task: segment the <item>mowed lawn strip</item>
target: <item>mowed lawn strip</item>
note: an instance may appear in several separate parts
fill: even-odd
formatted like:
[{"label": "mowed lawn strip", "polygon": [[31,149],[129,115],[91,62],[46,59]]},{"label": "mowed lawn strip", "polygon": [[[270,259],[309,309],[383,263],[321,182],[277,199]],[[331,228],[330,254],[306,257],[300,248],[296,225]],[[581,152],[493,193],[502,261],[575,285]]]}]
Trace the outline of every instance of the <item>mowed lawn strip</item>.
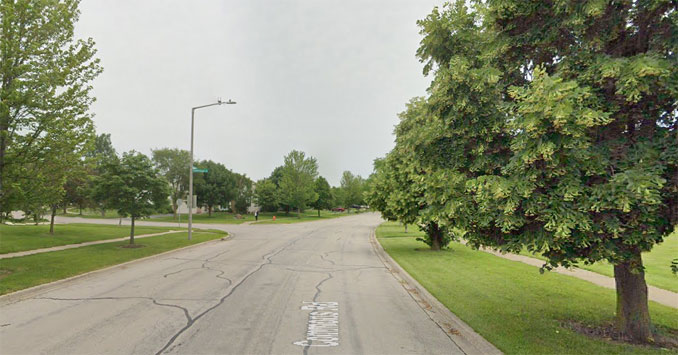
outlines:
[{"label": "mowed lawn strip", "polygon": [[71,209],[68,209],[64,215],[63,211],[57,213],[58,216],[73,217],[87,218],[98,219],[113,219],[120,218],[120,216],[116,210],[109,210],[111,209],[106,210],[104,215],[101,214],[101,210],[83,209],[82,214],[79,211]]},{"label": "mowed lawn strip", "polygon": [[[443,304],[480,334],[507,354],[617,354],[622,353],[646,354],[658,353],[666,355],[669,351],[654,348],[615,343],[582,335],[572,330],[566,325],[568,321],[576,321],[588,325],[598,325],[607,324],[613,320],[616,302],[616,292],[569,276],[548,272],[541,275],[538,268],[521,263],[508,260],[455,243],[451,244],[451,249],[432,253],[424,243],[416,241],[414,237],[423,235],[410,226],[410,233],[405,234],[402,226],[389,222],[380,226],[376,232],[379,241],[389,254]],[[678,331],[678,310],[650,302],[652,322],[664,333],[668,328]]]},{"label": "mowed lawn strip", "polygon": [[[660,244],[656,245],[651,251],[642,254],[643,262],[645,269],[645,274],[646,282],[650,285],[675,292],[678,292],[678,276],[672,272],[670,266],[672,260],[678,258],[678,231],[675,231]],[[610,277],[614,277],[613,266],[606,262],[601,262],[590,265],[580,264],[579,268],[602,274]],[[522,255],[538,258],[544,260],[542,256],[533,254],[526,251]]]},{"label": "mowed lawn strip", "polygon": [[[316,210],[307,210],[301,214],[301,218],[298,218],[296,212],[291,212],[287,214],[284,212],[261,212],[257,224],[270,224],[279,223],[283,224],[305,222],[318,220],[322,220],[344,216],[353,215],[353,213],[324,211],[321,211],[321,215],[319,218]],[[255,222],[255,217],[251,214],[243,214],[241,219],[236,218],[236,214],[224,212],[213,212],[211,217],[207,213],[197,214],[193,214],[193,223],[222,224],[241,224],[247,222]],[[154,217],[149,221],[166,222],[180,222],[183,224],[188,222],[188,215],[182,214],[179,219],[172,216]],[[273,222],[273,216],[277,219]]]},{"label": "mowed lawn strip", "polygon": [[[49,235],[49,225],[8,225],[0,224],[0,254],[4,254],[71,244],[76,244],[85,242],[120,238],[129,236],[131,226],[100,225],[92,224],[59,224],[54,226],[54,235]],[[158,233],[180,229],[177,227],[155,227],[137,226],[135,229],[135,235]]]},{"label": "mowed lawn strip", "polygon": [[[317,211],[318,210],[308,210],[301,213],[301,217],[299,218],[296,212],[290,212],[289,215],[277,213],[276,214],[268,212],[259,215],[259,221],[255,224],[288,224],[324,220],[355,215],[352,209],[351,213],[345,212],[335,212],[323,210],[319,217]],[[276,215],[276,219],[274,222],[271,216]]]},{"label": "mowed lawn strip", "polygon": [[175,249],[224,237],[227,233],[214,230],[208,231],[197,231],[193,233],[192,240],[188,241],[186,232],[150,237],[137,240],[136,243],[144,247],[132,248],[122,248],[130,244],[126,241],[116,242],[87,246],[79,248],[6,259],[0,259],[0,294],[5,294],[34,286],[59,280],[91,271]]}]

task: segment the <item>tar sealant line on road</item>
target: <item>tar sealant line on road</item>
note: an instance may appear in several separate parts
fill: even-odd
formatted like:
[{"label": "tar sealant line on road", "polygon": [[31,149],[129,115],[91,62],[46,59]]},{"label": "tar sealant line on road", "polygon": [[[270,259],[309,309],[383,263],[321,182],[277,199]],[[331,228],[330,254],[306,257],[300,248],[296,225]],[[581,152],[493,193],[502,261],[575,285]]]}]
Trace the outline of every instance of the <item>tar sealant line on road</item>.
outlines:
[{"label": "tar sealant line on road", "polygon": [[0,306],[3,306],[24,300],[65,286],[73,282],[105,273],[114,270],[125,268],[131,265],[148,261],[154,259],[162,258],[168,255],[202,246],[209,243],[216,243],[229,240],[234,237],[233,233],[229,233],[226,237],[194,244],[148,256],[114,265],[100,269],[87,272],[82,274],[51,282],[16,291],[8,294],[0,295]]},{"label": "tar sealant line on road", "polygon": [[[578,268],[571,268],[558,267],[551,271],[584,280],[603,287],[615,290],[616,286],[614,278],[590,271]],[[678,293],[648,285],[648,299],[655,302],[674,308],[678,308]],[[500,252],[488,249],[480,249],[480,250],[502,258],[523,263],[537,267],[541,267],[546,263],[542,260],[521,255],[508,253],[504,254]]]},{"label": "tar sealant line on road", "polygon": [[[42,253],[78,248],[86,246],[116,242],[129,240],[129,237],[123,237],[121,238],[111,239],[94,241],[75,244],[71,244],[52,247],[46,248],[36,249],[19,252],[3,254],[0,254],[0,259],[18,257]],[[175,230],[171,230],[166,232],[147,234],[135,236],[135,239],[142,238],[150,237],[168,234],[178,233],[184,231]]]},{"label": "tar sealant line on road", "polygon": [[[229,279],[228,291],[221,297],[217,303],[194,317],[183,327],[176,332],[156,354],[159,355],[167,351],[170,351],[178,345],[174,345],[176,339],[189,329],[204,316],[221,305],[243,284],[251,277],[263,269],[263,267],[272,264],[272,258],[276,256],[295,244],[300,240],[304,239],[313,234],[314,233],[310,233],[292,241],[276,251],[274,251],[262,256],[262,262],[255,268],[244,276],[235,284]],[[210,261],[215,258],[226,252],[224,251],[204,260],[205,262]]]}]

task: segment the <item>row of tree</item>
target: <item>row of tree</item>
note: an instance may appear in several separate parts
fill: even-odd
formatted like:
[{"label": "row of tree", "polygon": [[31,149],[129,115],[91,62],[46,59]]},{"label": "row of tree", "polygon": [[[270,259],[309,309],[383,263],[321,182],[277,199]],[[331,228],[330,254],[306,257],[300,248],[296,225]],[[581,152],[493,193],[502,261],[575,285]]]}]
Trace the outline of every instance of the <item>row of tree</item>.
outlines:
[{"label": "row of tree", "polygon": [[294,150],[284,157],[284,164],[274,169],[269,177],[257,181],[254,195],[255,201],[263,211],[275,211],[282,210],[288,213],[292,210],[296,210],[300,216],[302,211],[309,207],[315,208],[320,216],[320,210],[341,206],[349,210],[352,206],[364,204],[363,191],[366,185],[364,181],[359,175],[355,175],[348,171],[343,172],[340,187],[332,187],[324,177],[318,175],[318,163],[314,157],[307,157],[304,152]]},{"label": "row of tree", "polygon": [[425,241],[437,250],[452,238],[463,238],[473,247],[490,247],[506,252],[519,252],[524,249],[543,255],[548,261],[543,268],[607,261],[613,264],[617,290],[617,326],[622,333],[635,341],[649,342],[653,340],[641,252],[649,251],[671,233],[678,222],[678,113],[678,3],[669,1],[587,2],[576,1],[536,2],[505,0],[493,1],[458,1],[435,10],[419,23],[423,37],[417,55],[433,78],[426,97],[413,99],[400,116],[394,149],[383,159],[377,161],[367,200],[387,218],[418,224],[427,234]]}]

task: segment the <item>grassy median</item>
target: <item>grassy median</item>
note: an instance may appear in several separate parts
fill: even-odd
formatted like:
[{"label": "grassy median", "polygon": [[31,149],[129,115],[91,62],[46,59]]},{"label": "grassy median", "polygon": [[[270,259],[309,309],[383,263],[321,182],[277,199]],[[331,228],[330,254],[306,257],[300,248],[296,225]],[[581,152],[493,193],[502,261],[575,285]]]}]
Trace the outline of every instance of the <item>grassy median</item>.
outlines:
[{"label": "grassy median", "polygon": [[[0,254],[12,253],[17,252],[64,245],[82,243],[91,241],[112,239],[128,237],[130,232],[130,226],[101,225],[91,224],[81,224],[55,225],[54,231],[54,235],[49,234],[49,225],[8,225],[0,224]],[[179,228],[137,226],[135,229],[135,235],[159,233]]]},{"label": "grassy median", "polygon": [[5,259],[0,259],[0,295],[85,273],[91,271],[187,246],[224,237],[227,233],[214,230],[208,231],[194,231],[191,241],[187,240],[187,232],[150,237],[137,240],[136,244],[142,246],[135,248],[125,248],[130,244],[126,241],[107,243],[66,250]]},{"label": "grassy median", "polygon": [[[428,251],[426,245],[414,239],[422,233],[411,227],[409,233],[405,233],[403,227],[391,222],[380,225],[376,232],[379,241],[394,259],[442,303],[484,337],[505,353],[554,354],[585,354],[654,353],[667,354],[676,351],[617,343],[580,334],[572,329],[573,322],[594,327],[608,324],[613,320],[616,302],[615,292],[569,276],[553,273],[540,274],[538,268],[471,249],[455,242],[449,249],[439,252]],[[652,321],[661,333],[678,332],[678,310],[650,302]]]}]

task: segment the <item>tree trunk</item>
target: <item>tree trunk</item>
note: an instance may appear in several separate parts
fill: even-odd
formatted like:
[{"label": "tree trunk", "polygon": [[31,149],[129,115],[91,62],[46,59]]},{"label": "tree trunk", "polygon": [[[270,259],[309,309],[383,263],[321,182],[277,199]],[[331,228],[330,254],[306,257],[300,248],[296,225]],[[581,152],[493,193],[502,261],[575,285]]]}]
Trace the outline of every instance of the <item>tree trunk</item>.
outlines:
[{"label": "tree trunk", "polygon": [[83,206],[81,205],[79,205],[79,215],[81,216],[83,215],[82,210],[83,212]]},{"label": "tree trunk", "polygon": [[431,242],[431,250],[437,251],[441,251],[442,237],[442,233],[440,229],[436,223],[432,223],[430,228],[429,231],[429,235]]},{"label": "tree trunk", "polygon": [[133,216],[131,216],[131,223],[130,240],[130,245],[133,245],[134,243],[134,235],[135,221],[135,217]]},{"label": "tree trunk", "polygon": [[63,214],[66,215],[67,213],[67,204],[64,204],[63,209]]},{"label": "tree trunk", "polygon": [[617,300],[617,307],[616,318],[618,330],[623,333],[625,337],[637,342],[646,343],[653,341],[650,325],[650,316],[648,306],[648,291],[644,276],[644,271],[634,273],[634,266],[642,268],[642,259],[639,251],[636,251],[633,260],[621,263],[614,266],[614,273],[616,286]]},{"label": "tree trunk", "polygon": [[172,203],[173,213],[173,217],[176,219],[177,218],[178,206],[174,200]]},{"label": "tree trunk", "polygon": [[318,217],[320,217],[320,209],[318,209]]},{"label": "tree trunk", "polygon": [[408,226],[405,222],[404,225],[405,233],[409,232],[408,231]]},{"label": "tree trunk", "polygon": [[54,233],[54,224],[57,207],[56,205],[53,205],[51,211],[50,232],[49,230],[50,235],[53,235]]},{"label": "tree trunk", "polygon": [[106,211],[105,207],[102,207],[101,210],[101,214],[102,218],[105,217],[105,213]]},{"label": "tree trunk", "polygon": [[212,215],[212,206],[208,206],[208,216],[211,217]]},{"label": "tree trunk", "polygon": [[301,214],[299,206],[298,208],[298,216],[299,220],[301,218]]}]

